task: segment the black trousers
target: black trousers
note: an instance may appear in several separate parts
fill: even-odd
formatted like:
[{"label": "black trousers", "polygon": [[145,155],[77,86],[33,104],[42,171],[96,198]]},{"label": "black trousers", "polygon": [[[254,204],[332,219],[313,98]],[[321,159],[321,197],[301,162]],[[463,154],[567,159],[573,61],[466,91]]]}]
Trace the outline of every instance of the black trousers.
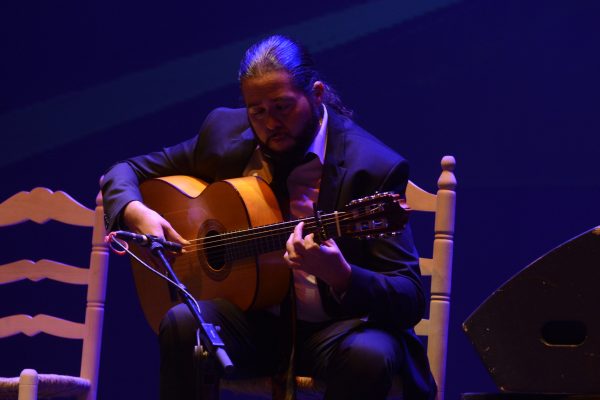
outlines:
[{"label": "black trousers", "polygon": [[[403,347],[393,335],[360,319],[320,323],[310,323],[301,321],[297,322],[296,371],[298,375],[306,374],[324,380],[326,384],[325,399],[335,400],[350,399],[385,399],[391,387],[392,380],[398,375],[404,358]],[[290,338],[288,325],[279,317],[267,311],[244,312],[227,301],[218,299],[200,302],[203,320],[221,326],[220,335],[225,344],[227,352],[235,366],[235,373],[227,379],[269,376],[282,371],[288,364]],[[196,387],[194,371],[193,348],[196,342],[196,324],[187,307],[179,305],[170,310],[162,321],[159,335],[161,363],[160,368],[160,390],[161,400],[175,399],[179,400],[194,399]]]}]

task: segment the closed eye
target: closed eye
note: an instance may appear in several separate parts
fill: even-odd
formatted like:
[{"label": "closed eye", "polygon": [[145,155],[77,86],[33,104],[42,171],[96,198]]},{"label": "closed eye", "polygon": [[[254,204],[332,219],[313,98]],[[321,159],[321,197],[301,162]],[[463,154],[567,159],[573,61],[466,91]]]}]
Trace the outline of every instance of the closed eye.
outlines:
[{"label": "closed eye", "polygon": [[265,113],[265,109],[261,107],[262,108],[254,107],[253,107],[248,110],[250,117],[255,118],[261,118]]},{"label": "closed eye", "polygon": [[295,104],[295,102],[291,101],[280,101],[275,104],[275,108],[278,112],[282,112],[284,113],[291,110]]}]

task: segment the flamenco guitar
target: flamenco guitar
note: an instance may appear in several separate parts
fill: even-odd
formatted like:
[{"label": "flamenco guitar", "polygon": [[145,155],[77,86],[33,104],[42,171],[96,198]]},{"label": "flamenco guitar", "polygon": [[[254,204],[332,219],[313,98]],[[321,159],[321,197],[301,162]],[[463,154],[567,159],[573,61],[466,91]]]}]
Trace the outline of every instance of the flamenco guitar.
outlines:
[{"label": "flamenco guitar", "polygon": [[[144,203],[167,219],[180,234],[191,242],[182,254],[173,255],[171,261],[174,271],[193,296],[199,299],[224,298],[245,310],[264,308],[281,302],[287,292],[289,281],[289,269],[282,260],[286,242],[299,220],[284,222],[275,197],[267,183],[260,178],[248,177],[219,181],[209,185],[198,179],[187,176],[169,176],[146,181],[140,185]],[[398,232],[404,228],[408,217],[408,208],[397,193],[379,193],[349,203],[342,210],[331,213],[317,213],[312,217],[300,219],[305,222],[305,232],[312,232],[322,240],[339,237],[370,238]],[[156,331],[163,316],[171,307],[179,303],[176,293],[170,290],[167,283],[140,265],[134,265],[133,274],[142,309],[152,329]],[[133,246],[134,253],[152,267],[164,274],[163,269],[146,248]]]}]

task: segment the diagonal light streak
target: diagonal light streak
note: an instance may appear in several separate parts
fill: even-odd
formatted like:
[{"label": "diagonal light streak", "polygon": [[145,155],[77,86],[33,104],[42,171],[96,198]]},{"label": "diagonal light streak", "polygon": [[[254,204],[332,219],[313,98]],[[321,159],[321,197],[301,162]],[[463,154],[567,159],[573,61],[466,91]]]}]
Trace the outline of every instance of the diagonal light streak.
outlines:
[{"label": "diagonal light streak", "polygon": [[[9,164],[41,152],[60,146],[77,139],[153,113],[177,103],[188,100],[214,90],[236,83],[237,68],[243,52],[249,45],[267,34],[248,38],[134,73],[75,92],[66,94],[0,115],[0,134],[10,145],[0,148],[0,166]],[[350,7],[278,29],[278,33],[287,34],[303,42],[311,52],[316,53],[348,43],[359,38],[396,25],[434,10],[457,2],[459,0],[380,0]]]}]

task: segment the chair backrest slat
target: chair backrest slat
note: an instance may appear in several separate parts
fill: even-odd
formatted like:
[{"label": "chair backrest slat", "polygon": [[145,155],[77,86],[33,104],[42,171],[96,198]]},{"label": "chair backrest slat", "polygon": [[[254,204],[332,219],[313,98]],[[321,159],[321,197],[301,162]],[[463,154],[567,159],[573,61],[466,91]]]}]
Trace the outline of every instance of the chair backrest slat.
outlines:
[{"label": "chair backrest slat", "polygon": [[429,332],[429,320],[427,319],[422,319],[415,327],[415,333],[420,336],[428,336]]},{"label": "chair backrest slat", "polygon": [[33,317],[29,315],[21,314],[0,318],[0,338],[8,337],[17,334],[22,333],[28,336],[34,336],[42,332],[59,337],[73,339],[84,339],[85,328],[84,324],[66,320],[44,314],[39,314]]},{"label": "chair backrest slat", "polygon": [[94,220],[94,211],[87,208],[79,203],[66,193],[61,191],[54,192],[46,188],[38,187],[29,192],[23,191],[12,196],[0,204],[0,226],[8,226],[13,225],[30,220],[41,224],[49,220],[53,220],[73,225],[82,226],[93,226]]},{"label": "chair backrest slat", "polygon": [[7,264],[0,265],[0,284],[11,283],[26,279],[36,282],[45,279],[51,279],[55,281],[71,284],[85,285],[88,284],[89,270],[86,268],[81,268],[46,259],[42,259],[36,262],[30,260],[24,259]]},{"label": "chair backrest slat", "polygon": [[407,202],[411,208],[412,211],[435,212],[436,210],[436,202],[437,198],[435,194],[430,193],[421,188],[411,181],[409,181],[406,190],[406,194]]},{"label": "chair backrest slat", "polygon": [[430,276],[432,275],[433,267],[433,259],[429,258],[420,258],[419,260],[419,264],[422,277],[423,276]]}]

